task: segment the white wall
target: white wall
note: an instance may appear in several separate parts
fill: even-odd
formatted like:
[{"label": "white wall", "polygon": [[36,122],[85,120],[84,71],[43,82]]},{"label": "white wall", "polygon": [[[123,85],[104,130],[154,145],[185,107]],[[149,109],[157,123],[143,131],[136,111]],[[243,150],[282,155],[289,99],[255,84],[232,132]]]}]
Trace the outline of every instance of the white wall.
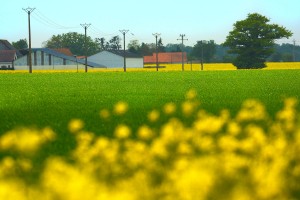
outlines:
[{"label": "white wall", "polygon": [[144,62],[143,63],[143,58],[126,58],[126,67],[131,68],[143,68]]},{"label": "white wall", "polygon": [[[33,64],[32,69],[33,70],[77,70],[77,65],[42,65],[34,66]],[[29,66],[14,66],[15,70],[29,70]],[[79,70],[85,69],[85,65],[83,65],[79,64],[78,67]],[[89,66],[88,68],[90,68]]]},{"label": "white wall", "polygon": [[122,68],[123,66],[124,61],[123,57],[117,55],[109,52],[107,51],[103,51],[99,53],[88,57],[88,61],[96,63],[104,66],[108,68]]},{"label": "white wall", "polygon": [[[123,68],[124,66],[124,57],[117,55],[107,51],[103,51],[101,52],[96,54],[89,57],[88,56],[88,61],[96,63],[104,66],[108,68]],[[142,57],[140,58],[126,58],[126,67],[131,68],[143,68],[144,62],[143,64],[143,59]]]}]

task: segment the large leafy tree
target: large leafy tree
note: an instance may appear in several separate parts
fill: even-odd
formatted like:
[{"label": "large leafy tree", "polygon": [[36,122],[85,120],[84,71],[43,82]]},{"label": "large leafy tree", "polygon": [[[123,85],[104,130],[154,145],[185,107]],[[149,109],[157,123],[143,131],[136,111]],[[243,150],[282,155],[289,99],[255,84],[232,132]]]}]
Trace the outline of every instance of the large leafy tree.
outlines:
[{"label": "large leafy tree", "polygon": [[[85,35],[74,32],[70,32],[65,34],[53,35],[49,40],[44,43],[44,46],[48,48],[69,48],[74,55],[85,55]],[[87,35],[87,56],[93,55],[99,51],[99,45],[97,41],[93,41],[91,37]]]},{"label": "large leafy tree", "polygon": [[233,63],[238,69],[264,68],[266,59],[273,53],[274,49],[275,40],[282,38],[288,38],[292,36],[292,32],[283,27],[276,24],[269,24],[270,20],[268,18],[257,13],[249,14],[245,20],[237,21],[234,25],[234,27],[227,37],[224,45],[230,48],[229,52],[237,55]]}]

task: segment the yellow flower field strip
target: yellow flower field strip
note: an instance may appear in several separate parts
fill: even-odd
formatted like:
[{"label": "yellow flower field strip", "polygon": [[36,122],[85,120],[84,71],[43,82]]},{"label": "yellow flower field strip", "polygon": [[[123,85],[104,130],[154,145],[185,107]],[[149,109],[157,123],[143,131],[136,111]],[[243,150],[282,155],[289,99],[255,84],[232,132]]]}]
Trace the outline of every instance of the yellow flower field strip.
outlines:
[{"label": "yellow flower field strip", "polygon": [[[300,62],[269,62],[271,63],[266,63],[267,67],[263,69],[265,70],[271,70],[294,69],[300,69]],[[203,66],[203,70],[206,71],[229,70],[236,70],[236,68],[233,64],[229,63],[204,63]],[[182,64],[161,64],[159,65],[164,67],[163,68],[159,68],[159,71],[181,71],[182,69]],[[34,74],[35,73],[62,73],[67,72],[75,73],[78,71],[75,69],[55,70],[37,70],[33,69]],[[122,68],[109,68],[105,69],[95,68],[88,68],[88,72],[121,72],[125,70]],[[184,70],[187,71],[200,71],[201,69],[201,65],[200,63],[196,63],[194,64],[185,64],[184,66]],[[152,65],[144,65],[149,67],[150,66],[155,68],[127,68],[126,71],[131,72],[131,71],[135,72],[142,71],[156,71],[155,64],[150,64]],[[28,73],[28,70],[0,70],[0,74],[19,73]],[[82,73],[85,69],[79,69],[78,72]]]}]

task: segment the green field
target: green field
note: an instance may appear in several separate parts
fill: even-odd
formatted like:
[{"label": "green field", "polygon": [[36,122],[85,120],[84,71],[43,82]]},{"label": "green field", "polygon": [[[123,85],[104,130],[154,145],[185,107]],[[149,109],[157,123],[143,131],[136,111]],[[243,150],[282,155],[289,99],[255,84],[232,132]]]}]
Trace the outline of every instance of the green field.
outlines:
[{"label": "green field", "polygon": [[300,70],[264,71],[251,70],[246,71],[190,72],[172,72],[158,73],[154,72],[108,73],[86,73],[28,74],[0,74],[0,108],[1,122],[0,129],[2,133],[17,126],[36,126],[41,127],[50,126],[59,132],[64,131],[69,120],[73,118],[80,118],[86,121],[88,127],[94,131],[101,130],[101,124],[99,124],[99,111],[103,108],[111,108],[119,101],[124,101],[128,103],[130,112],[127,120],[133,124],[141,123],[148,112],[155,108],[160,108],[167,102],[181,103],[184,98],[185,93],[192,88],[196,90],[202,107],[210,112],[217,113],[222,109],[227,108],[234,114],[240,107],[241,103],[246,99],[253,98],[260,100],[267,106],[268,111],[272,114],[279,110],[284,97],[294,97],[299,98],[300,92]]},{"label": "green field", "polygon": [[[97,73],[60,73],[16,74],[0,74],[0,120],[0,132],[2,133],[21,126],[40,128],[50,126],[56,133],[66,134],[68,122],[74,118],[82,119],[86,125],[86,129],[95,133],[109,136],[116,124],[123,123],[129,124],[134,129],[146,122],[147,113],[153,109],[161,109],[165,103],[174,102],[179,106],[184,99],[185,93],[191,88],[196,90],[202,107],[208,111],[217,114],[221,109],[228,108],[233,116],[238,111],[243,101],[250,98],[258,99],[265,104],[269,113],[274,114],[281,108],[283,97],[295,97],[299,99],[300,91],[300,70],[276,70],[272,71],[250,70],[243,71],[217,71],[195,72],[133,72],[127,73],[119,72]],[[116,117],[108,122],[100,121],[99,112],[103,107],[111,110],[118,101],[126,101],[129,106],[129,110],[125,117]]]},{"label": "green field", "polygon": [[[300,193],[300,150],[299,107],[300,82],[299,78],[300,70],[239,70],[233,71],[169,72],[45,73],[24,73],[0,74],[0,199],[167,199],[299,199]],[[116,112],[116,105],[124,105],[119,101],[127,102],[130,109]],[[172,105],[167,112],[166,105]],[[155,113],[149,120],[149,113]],[[103,113],[109,114],[105,118]]]}]

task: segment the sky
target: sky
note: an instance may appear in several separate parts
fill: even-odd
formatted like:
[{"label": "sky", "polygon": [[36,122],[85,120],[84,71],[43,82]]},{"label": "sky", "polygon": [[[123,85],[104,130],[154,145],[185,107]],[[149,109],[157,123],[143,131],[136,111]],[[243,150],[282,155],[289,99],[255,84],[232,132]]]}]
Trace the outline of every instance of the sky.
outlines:
[{"label": "sky", "polygon": [[0,39],[5,39],[11,42],[15,42],[21,39],[28,39],[28,15],[23,9],[29,8],[36,8],[31,14],[32,47],[39,48],[54,35],[72,32],[76,32],[84,34],[84,29],[81,24],[91,24],[87,30],[87,35],[94,39],[103,37],[108,40],[117,35],[124,38],[120,30],[129,30],[126,36],[126,47],[130,40],[137,40],[141,43],[155,43],[155,38],[152,34],[159,33],[164,45],[171,43],[175,44],[181,42],[180,38],[180,34],[184,34],[184,45],[193,46],[200,40],[214,40],[218,45],[225,41],[226,37],[233,28],[233,24],[237,21],[246,19],[249,13],[259,13],[269,18],[271,23],[278,24],[293,32],[293,36],[288,39],[282,39],[275,42],[280,43],[291,43],[295,40],[296,44],[300,45],[300,0],[183,0],[152,0],[148,1],[138,0],[86,0],[82,1],[72,0],[53,0],[49,1],[39,0],[8,0],[1,2],[0,13]]}]

